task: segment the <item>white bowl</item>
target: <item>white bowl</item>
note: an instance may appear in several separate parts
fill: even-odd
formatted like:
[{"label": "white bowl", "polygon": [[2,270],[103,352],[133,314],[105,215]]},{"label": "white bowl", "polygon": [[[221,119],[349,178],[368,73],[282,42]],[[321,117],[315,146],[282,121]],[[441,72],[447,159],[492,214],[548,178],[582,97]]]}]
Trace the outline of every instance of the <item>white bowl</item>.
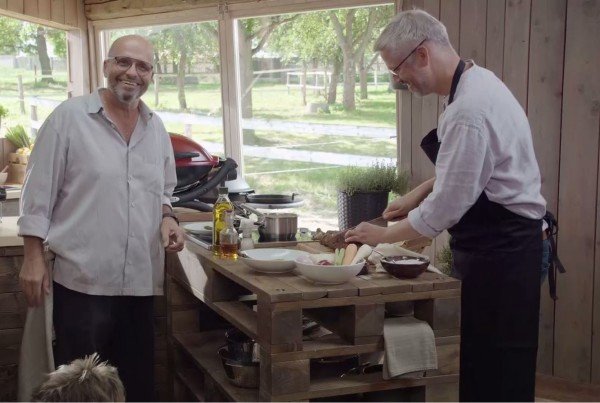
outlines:
[{"label": "white bowl", "polygon": [[296,264],[295,259],[303,256],[307,256],[308,252],[290,249],[278,248],[261,248],[257,249],[244,250],[240,256],[239,255],[240,260],[253,269],[262,273],[285,273],[293,270]]},{"label": "white bowl", "polygon": [[309,256],[301,256],[296,259],[296,273],[315,283],[322,284],[341,284],[346,282],[357,275],[362,269],[365,263],[364,258],[352,265],[337,266],[331,265],[322,265],[314,264]]}]

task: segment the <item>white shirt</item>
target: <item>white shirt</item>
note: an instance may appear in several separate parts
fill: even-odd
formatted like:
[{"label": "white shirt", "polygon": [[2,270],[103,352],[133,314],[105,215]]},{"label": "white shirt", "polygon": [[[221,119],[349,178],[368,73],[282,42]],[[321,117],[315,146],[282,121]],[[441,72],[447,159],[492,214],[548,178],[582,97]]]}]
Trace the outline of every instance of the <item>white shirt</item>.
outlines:
[{"label": "white shirt", "polygon": [[170,205],[170,198],[176,182],[173,152],[169,137],[159,117],[151,112],[144,104],[140,102],[140,115],[128,145],[104,113],[99,93],[95,93],[65,101],[54,110],[41,127],[29,162],[21,199],[21,216],[18,221],[20,236],[35,236],[47,241],[49,247],[56,255],[54,266],[54,281],[72,290],[93,295],[118,295],[147,296],[163,293],[164,249],[161,243],[160,230],[163,204]]},{"label": "white shirt", "polygon": [[526,114],[507,87],[491,71],[474,65],[461,75],[453,101],[440,116],[437,134],[441,144],[435,168],[436,178],[432,193],[415,209],[409,213],[408,219],[412,227],[423,235],[432,238],[457,223],[484,191],[489,200],[500,204],[509,210],[526,218],[541,219],[545,213],[546,203],[540,192],[541,178],[534,151],[530,127]]}]

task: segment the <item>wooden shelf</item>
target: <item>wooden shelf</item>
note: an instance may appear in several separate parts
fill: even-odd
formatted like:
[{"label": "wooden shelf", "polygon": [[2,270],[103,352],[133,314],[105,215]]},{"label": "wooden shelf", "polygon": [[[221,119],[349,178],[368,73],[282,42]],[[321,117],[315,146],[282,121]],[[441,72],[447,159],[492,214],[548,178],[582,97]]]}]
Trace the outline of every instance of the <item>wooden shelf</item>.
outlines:
[{"label": "wooden shelf", "polygon": [[[213,331],[200,333],[178,334],[172,335],[173,339],[204,373],[207,376],[211,377],[225,396],[234,401],[258,401],[258,389],[248,389],[236,387],[229,382],[221,363],[218,353],[218,349],[225,344],[224,335],[223,330]],[[179,378],[190,388],[193,386],[181,377]]]},{"label": "wooden shelf", "polygon": [[257,318],[257,313],[248,306],[242,302],[236,301],[229,301],[225,302],[220,302],[208,303],[207,305],[237,328],[245,333],[251,338],[256,340],[258,339]]},{"label": "wooden shelf", "polygon": [[206,401],[204,394],[202,382],[197,378],[197,374],[194,370],[183,368],[181,368],[176,371],[175,375],[186,387],[191,394],[195,397],[197,401],[201,402]]},{"label": "wooden shelf", "polygon": [[373,392],[443,383],[458,382],[458,375],[446,375],[417,378],[412,378],[389,380],[384,380],[381,373],[374,373],[372,374],[359,375],[340,378],[331,378],[315,380],[311,381],[310,390],[307,392],[273,396],[273,400],[286,400],[295,401],[325,397],[340,396],[351,394]]}]

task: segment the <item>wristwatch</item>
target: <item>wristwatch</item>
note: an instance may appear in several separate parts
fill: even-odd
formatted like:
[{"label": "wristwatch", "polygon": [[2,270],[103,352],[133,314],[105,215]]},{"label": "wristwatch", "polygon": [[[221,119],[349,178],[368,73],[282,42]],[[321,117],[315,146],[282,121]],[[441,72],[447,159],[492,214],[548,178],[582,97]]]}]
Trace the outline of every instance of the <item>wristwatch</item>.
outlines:
[{"label": "wristwatch", "polygon": [[166,212],[162,214],[162,218],[170,217],[174,219],[179,226],[180,223],[175,213],[171,212]]}]

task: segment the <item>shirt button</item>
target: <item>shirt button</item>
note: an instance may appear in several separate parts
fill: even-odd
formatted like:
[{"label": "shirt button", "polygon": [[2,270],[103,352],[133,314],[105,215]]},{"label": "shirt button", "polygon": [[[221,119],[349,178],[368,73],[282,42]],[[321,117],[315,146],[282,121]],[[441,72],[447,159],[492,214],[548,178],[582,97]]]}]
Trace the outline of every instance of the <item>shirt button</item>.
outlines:
[{"label": "shirt button", "polygon": [[135,207],[135,203],[133,202],[132,201],[130,205],[132,206],[130,207]]},{"label": "shirt button", "polygon": [[130,233],[130,237],[134,237],[134,233]]},{"label": "shirt button", "polygon": [[128,181],[131,181],[132,180],[132,176],[128,176]]}]

